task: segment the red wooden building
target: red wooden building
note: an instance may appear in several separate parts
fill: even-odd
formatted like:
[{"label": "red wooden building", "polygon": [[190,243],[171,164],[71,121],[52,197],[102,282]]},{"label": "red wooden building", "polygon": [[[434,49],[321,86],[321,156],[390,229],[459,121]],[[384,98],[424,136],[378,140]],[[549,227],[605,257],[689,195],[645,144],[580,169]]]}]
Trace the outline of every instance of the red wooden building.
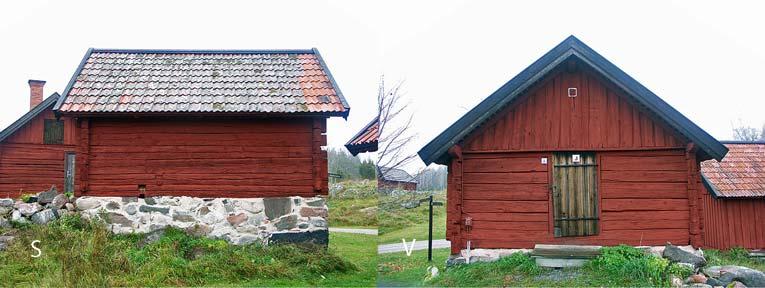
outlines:
[{"label": "red wooden building", "polygon": [[538,243],[617,245],[662,245],[669,241],[675,244],[703,246],[702,204],[703,188],[700,179],[699,162],[710,159],[722,160],[728,149],[627,74],[576,38],[571,36],[555,47],[484,100],[418,152],[425,164],[438,163],[448,166],[447,233],[454,254],[465,248],[469,240],[473,248],[529,248]]},{"label": "red wooden building", "polygon": [[30,90],[30,110],[9,126],[0,132],[0,198],[17,197],[25,193],[36,193],[48,189],[53,185],[57,186],[59,190],[74,191],[73,177],[66,177],[67,173],[71,174],[74,170],[73,162],[76,142],[74,122],[67,119],[57,119],[52,111],[53,106],[60,96],[56,92],[43,100],[43,88],[46,81],[34,80],[29,80]]},{"label": "red wooden building", "polygon": [[75,174],[76,194],[86,196],[132,196],[179,195],[203,197],[242,197],[311,196],[327,193],[327,159],[322,147],[326,145],[326,118],[336,116],[348,117],[349,107],[317,50],[121,50],[89,49],[54,108],[57,115],[67,120],[76,131],[76,139],[67,143],[75,145],[76,169]]},{"label": "red wooden building", "polygon": [[724,142],[730,150],[722,161],[708,160],[701,163],[702,180],[705,188],[702,196],[703,214],[703,235],[705,246],[718,249],[727,249],[735,247],[740,247],[750,249],[765,249],[765,142]]},{"label": "red wooden building", "polygon": [[412,191],[417,191],[417,179],[404,170],[396,168],[383,167],[379,167],[379,170],[377,174],[378,186],[378,190],[383,191],[399,190]]},{"label": "red wooden building", "polygon": [[362,128],[359,132],[344,145],[349,152],[354,156],[358,155],[360,153],[370,152],[374,152],[378,150],[379,127],[379,117],[380,116],[376,117]]}]

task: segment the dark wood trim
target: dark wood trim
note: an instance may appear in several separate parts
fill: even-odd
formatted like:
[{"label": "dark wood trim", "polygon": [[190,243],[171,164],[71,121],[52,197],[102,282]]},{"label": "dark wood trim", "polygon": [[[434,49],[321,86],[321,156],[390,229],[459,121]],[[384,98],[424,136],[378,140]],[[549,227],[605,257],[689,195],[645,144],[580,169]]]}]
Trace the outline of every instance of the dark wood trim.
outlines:
[{"label": "dark wood trim", "polygon": [[87,195],[89,188],[88,182],[89,174],[90,139],[90,118],[79,118],[78,122],[79,128],[79,139],[77,147],[77,154],[79,157],[75,164],[76,170],[76,178],[79,179],[79,192],[74,196],[80,196]]},{"label": "dark wood trim", "polygon": [[[686,149],[686,147],[680,146],[667,146],[663,147],[653,147],[631,148],[626,147],[606,148],[576,148],[556,149],[562,151],[568,151],[575,152],[579,151],[584,152],[600,152],[623,151],[658,151],[673,150]],[[475,151],[471,150],[467,151],[464,151],[464,154],[482,154],[505,153],[524,153],[547,152],[552,150],[546,149],[520,149],[518,150],[489,150]]]}]

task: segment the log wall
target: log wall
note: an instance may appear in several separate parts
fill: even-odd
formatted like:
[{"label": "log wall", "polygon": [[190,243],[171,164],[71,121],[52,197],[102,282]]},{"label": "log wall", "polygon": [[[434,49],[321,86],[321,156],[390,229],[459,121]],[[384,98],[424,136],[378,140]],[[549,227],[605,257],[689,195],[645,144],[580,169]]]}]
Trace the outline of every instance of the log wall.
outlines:
[{"label": "log wall", "polygon": [[76,132],[74,121],[70,119],[64,119],[64,144],[43,144],[44,124],[44,119],[56,119],[51,110],[47,110],[41,113],[13,134],[0,143],[0,198],[10,197],[14,198],[26,193],[36,193],[48,189],[52,184],[62,191],[64,187],[65,152],[75,152]]},{"label": "log wall", "polygon": [[327,193],[326,152],[320,150],[326,143],[325,118],[267,119],[143,119],[95,118],[82,120],[78,165],[81,186],[80,195],[97,196],[135,196],[139,194],[139,185],[146,185],[145,196],[164,195],[172,196],[227,197],[311,196]]}]

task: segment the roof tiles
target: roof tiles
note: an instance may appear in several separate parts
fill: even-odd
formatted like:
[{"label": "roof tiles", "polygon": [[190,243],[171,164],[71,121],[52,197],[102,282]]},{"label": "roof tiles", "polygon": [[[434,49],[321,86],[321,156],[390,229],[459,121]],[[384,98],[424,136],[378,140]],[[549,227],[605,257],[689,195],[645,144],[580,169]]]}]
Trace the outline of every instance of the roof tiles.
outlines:
[{"label": "roof tiles", "polygon": [[765,143],[728,143],[724,145],[730,150],[722,161],[710,160],[701,163],[701,171],[707,182],[712,185],[714,191],[709,191],[717,194],[716,197],[731,198],[765,197]]},{"label": "roof tiles", "polygon": [[124,113],[211,112],[270,113],[324,113],[347,116],[349,108],[317,50],[288,50],[278,51],[260,50],[246,51],[160,50],[94,50],[86,55],[57,108],[60,112],[79,113]]},{"label": "roof tiles", "polygon": [[352,138],[344,145],[353,155],[357,155],[358,153],[367,152],[377,151],[377,146],[379,135],[379,117],[376,117],[366,125]]}]

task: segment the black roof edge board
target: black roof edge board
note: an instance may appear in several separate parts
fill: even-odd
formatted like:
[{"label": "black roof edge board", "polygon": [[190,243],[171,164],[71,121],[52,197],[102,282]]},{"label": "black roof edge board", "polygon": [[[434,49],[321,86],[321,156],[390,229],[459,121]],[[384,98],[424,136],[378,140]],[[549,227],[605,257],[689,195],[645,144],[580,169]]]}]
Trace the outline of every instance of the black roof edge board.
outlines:
[{"label": "black roof edge board", "polygon": [[95,48],[89,48],[86,52],[82,59],[80,63],[74,72],[63,92],[53,108],[54,113],[58,116],[60,114],[59,110],[64,101],[66,97],[68,97],[69,93],[73,86],[76,81],[77,77],[81,72],[81,71],[87,62],[87,60],[93,52]]},{"label": "black roof edge board", "polygon": [[462,140],[470,133],[530,87],[570,57],[576,57],[631,96],[648,109],[655,113],[673,128],[698,145],[708,157],[721,160],[728,151],[726,147],[629,75],[572,35],[553,48],[494,92],[419,150],[418,154],[426,165],[435,162],[441,164],[447,164],[449,157],[447,152],[450,147]]},{"label": "black roof edge board", "polygon": [[360,130],[351,138],[344,144],[345,146],[350,145],[352,145],[351,142],[358,137],[364,133],[370,127],[375,123],[379,121],[379,115],[375,117],[370,121],[370,122],[363,126],[361,130]]},{"label": "black roof edge board", "polygon": [[7,127],[4,130],[0,131],[0,142],[4,141],[8,137],[14,133],[19,129],[25,125],[34,118],[47,109],[52,105],[60,98],[60,94],[56,92],[47,97],[46,99],[26,113]]},{"label": "black roof edge board", "polygon": [[316,56],[321,66],[326,73],[328,78],[329,78],[330,82],[335,90],[337,95],[346,111],[345,112],[343,118],[347,120],[348,114],[349,116],[350,107],[348,103],[333,76],[329,68],[323,58],[318,49],[314,47],[312,50]]}]

